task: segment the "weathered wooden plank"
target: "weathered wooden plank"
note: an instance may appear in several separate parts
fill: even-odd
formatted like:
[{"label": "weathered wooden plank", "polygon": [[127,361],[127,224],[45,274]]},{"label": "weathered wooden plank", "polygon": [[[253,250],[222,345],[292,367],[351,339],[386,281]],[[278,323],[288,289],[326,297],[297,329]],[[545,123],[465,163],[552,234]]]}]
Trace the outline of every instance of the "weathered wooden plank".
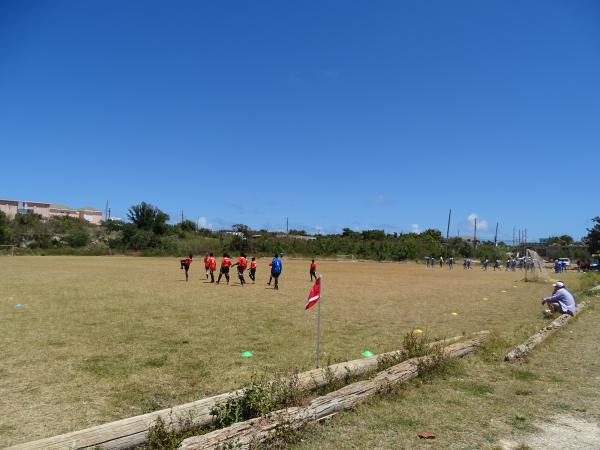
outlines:
[{"label": "weathered wooden plank", "polygon": [[[312,400],[308,406],[288,408],[274,412],[262,417],[238,423],[233,425],[201,436],[197,436],[186,439],[180,445],[179,450],[190,450],[213,449],[232,444],[235,448],[248,449],[253,444],[270,439],[279,428],[297,429],[310,422],[316,422],[332,416],[340,411],[350,409],[381,392],[381,390],[407,380],[418,375],[420,363],[431,360],[431,357],[421,357],[407,360],[379,373],[372,379],[356,382],[323,396]],[[450,345],[444,349],[444,354],[448,357],[458,357],[463,356],[475,350],[484,340],[486,336],[481,336],[465,342]]]},{"label": "weathered wooden plank", "polygon": [[[185,420],[201,426],[208,425],[213,421],[210,411],[214,406],[242,393],[244,390],[236,390],[170,408],[112,422],[77,431],[13,446],[8,450],[57,450],[93,448],[100,445],[103,449],[110,450],[128,449],[146,442],[148,430],[156,421],[159,416],[166,425],[177,430]],[[400,350],[360,359],[344,362],[332,365],[326,368],[314,369],[297,375],[299,389],[312,389],[325,385],[331,380],[342,379],[348,375],[357,376],[377,369],[379,362],[383,359],[403,356]],[[465,337],[457,336],[430,344],[443,344],[456,341]],[[481,331],[478,335],[485,335],[488,331]]]},{"label": "weathered wooden plank", "polygon": [[[523,357],[528,353],[536,346],[542,342],[548,337],[554,333],[571,320],[574,316],[567,314],[563,314],[539,331],[530,337],[528,340],[514,348],[505,355],[505,361],[511,362]],[[577,306],[577,314],[586,307],[587,303],[584,302]]]}]

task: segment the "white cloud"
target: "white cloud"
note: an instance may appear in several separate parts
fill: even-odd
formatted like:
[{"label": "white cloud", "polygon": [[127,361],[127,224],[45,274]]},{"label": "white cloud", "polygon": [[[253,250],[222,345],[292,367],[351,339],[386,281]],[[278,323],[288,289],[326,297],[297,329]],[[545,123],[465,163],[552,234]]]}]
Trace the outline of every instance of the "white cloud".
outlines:
[{"label": "white cloud", "polygon": [[207,218],[203,216],[199,217],[198,216],[197,225],[199,228],[203,228],[212,229],[212,224],[209,223]]},{"label": "white cloud", "polygon": [[419,224],[412,224],[411,227],[411,232],[416,233],[420,233],[421,231]]},{"label": "white cloud", "polygon": [[315,234],[323,234],[323,227],[319,225],[316,225],[313,227],[315,231]]},{"label": "white cloud", "polygon": [[488,222],[485,220],[480,219],[478,215],[475,213],[471,213],[467,218],[468,221],[471,229],[473,230],[475,226],[475,220],[477,220],[477,229],[482,231],[487,230],[488,230],[489,226],[488,227]]},{"label": "white cloud", "polygon": [[376,203],[380,204],[384,204],[385,202],[385,197],[381,194],[379,194],[376,198]]}]

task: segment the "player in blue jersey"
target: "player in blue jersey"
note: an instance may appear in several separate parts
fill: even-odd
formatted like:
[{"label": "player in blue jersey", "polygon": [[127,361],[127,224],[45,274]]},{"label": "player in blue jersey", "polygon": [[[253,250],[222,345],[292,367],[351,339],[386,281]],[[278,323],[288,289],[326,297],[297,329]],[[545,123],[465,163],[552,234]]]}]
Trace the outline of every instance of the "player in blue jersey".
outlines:
[{"label": "player in blue jersey", "polygon": [[280,275],[282,271],[282,262],[278,254],[275,254],[274,257],[269,265],[271,266],[271,275],[268,283],[266,284],[270,285],[272,280],[274,280],[274,289],[278,291],[278,280]]}]

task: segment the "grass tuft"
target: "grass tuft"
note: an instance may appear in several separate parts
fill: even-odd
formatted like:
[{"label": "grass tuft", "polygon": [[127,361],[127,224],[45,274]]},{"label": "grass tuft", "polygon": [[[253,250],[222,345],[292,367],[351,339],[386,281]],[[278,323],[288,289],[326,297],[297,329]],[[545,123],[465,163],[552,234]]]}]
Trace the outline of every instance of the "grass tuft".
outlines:
[{"label": "grass tuft", "polygon": [[285,407],[301,404],[302,399],[306,397],[306,392],[299,388],[297,378],[293,377],[282,377],[268,381],[264,375],[259,377],[254,376],[251,380],[243,389],[243,393],[215,406],[210,412],[215,418],[215,426],[220,429],[234,423],[254,418]]}]

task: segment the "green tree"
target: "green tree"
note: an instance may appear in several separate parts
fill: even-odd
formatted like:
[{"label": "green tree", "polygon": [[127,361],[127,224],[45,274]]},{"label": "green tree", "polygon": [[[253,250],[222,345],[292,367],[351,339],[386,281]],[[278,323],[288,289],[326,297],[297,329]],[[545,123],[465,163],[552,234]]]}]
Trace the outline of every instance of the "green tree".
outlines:
[{"label": "green tree", "polygon": [[90,235],[84,230],[81,229],[73,231],[67,240],[69,244],[73,247],[83,247],[89,244],[90,240]]},{"label": "green tree", "polygon": [[170,219],[169,215],[152,205],[145,202],[130,207],[127,214],[130,221],[138,228],[142,230],[148,230],[160,235],[165,234],[168,229],[167,221]]},{"label": "green tree", "polygon": [[574,239],[571,236],[567,235],[563,235],[561,236],[552,236],[548,238],[547,243],[548,245],[552,245],[554,244],[564,246],[571,245],[574,243]]},{"label": "green tree", "polygon": [[591,220],[596,224],[591,228],[586,230],[589,232],[583,240],[585,244],[586,244],[588,248],[590,253],[600,253],[600,216],[595,217]]},{"label": "green tree", "polygon": [[10,233],[9,220],[5,213],[1,211],[0,212],[0,244],[5,244],[9,242],[10,240]]},{"label": "green tree", "polygon": [[196,223],[190,220],[186,219],[179,223],[178,226],[182,231],[189,232],[196,232],[198,228],[197,227]]}]

